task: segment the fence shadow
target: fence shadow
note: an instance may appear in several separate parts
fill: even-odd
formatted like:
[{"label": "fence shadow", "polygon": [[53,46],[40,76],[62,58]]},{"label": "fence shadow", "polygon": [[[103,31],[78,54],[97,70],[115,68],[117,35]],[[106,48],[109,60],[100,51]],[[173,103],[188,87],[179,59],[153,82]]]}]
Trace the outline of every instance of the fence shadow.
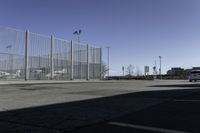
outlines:
[{"label": "fence shadow", "polygon": [[169,90],[149,91],[137,92],[107,97],[86,100],[71,102],[61,103],[36,107],[6,111],[0,112],[0,132],[30,132],[28,131],[35,132],[47,132],[55,130],[55,132],[60,131],[68,131],[94,123],[105,121],[113,118],[118,116],[126,114],[132,111],[137,111],[151,106],[157,104],[161,101],[166,99],[181,98],[191,94],[199,94],[195,96],[200,99],[200,88],[195,89],[183,89]]}]

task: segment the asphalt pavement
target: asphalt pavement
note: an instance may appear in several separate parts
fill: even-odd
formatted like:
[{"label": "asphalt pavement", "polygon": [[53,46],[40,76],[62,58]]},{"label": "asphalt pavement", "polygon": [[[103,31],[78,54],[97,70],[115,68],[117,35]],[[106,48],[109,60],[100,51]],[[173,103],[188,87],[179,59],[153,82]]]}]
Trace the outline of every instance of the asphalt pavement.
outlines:
[{"label": "asphalt pavement", "polygon": [[[92,125],[78,129],[73,131],[73,133],[93,133],[91,132],[100,133],[120,133],[124,132],[129,133],[168,133],[199,133],[200,131],[199,122],[200,124],[200,85],[196,84],[191,84],[185,85],[179,84],[181,85],[173,85],[178,87],[178,86],[183,87],[192,86],[196,88],[185,89],[165,90],[155,91],[136,93],[134,97],[153,98],[153,99],[157,98],[162,101],[162,102],[140,110],[139,111],[131,112],[125,115]],[[174,87],[171,85],[166,85],[169,87]],[[163,87],[167,87],[164,84]]]},{"label": "asphalt pavement", "polygon": [[111,133],[132,132],[141,133],[148,132],[184,133],[187,132],[200,132],[199,122],[200,124],[200,83],[189,83],[188,81],[178,80],[179,81],[174,80],[139,81],[132,80],[130,81],[89,82],[69,83],[52,83],[40,84],[34,81],[34,84],[30,84],[14,83],[0,86],[0,132],[25,132],[42,133],[46,132],[59,133],[65,132],[80,133],[96,133],[107,132]]}]

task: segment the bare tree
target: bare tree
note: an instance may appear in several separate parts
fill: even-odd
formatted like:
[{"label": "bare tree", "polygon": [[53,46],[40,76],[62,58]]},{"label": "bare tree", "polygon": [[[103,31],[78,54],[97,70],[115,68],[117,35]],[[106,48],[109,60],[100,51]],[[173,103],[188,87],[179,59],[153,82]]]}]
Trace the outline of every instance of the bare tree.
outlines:
[{"label": "bare tree", "polygon": [[105,79],[105,77],[109,69],[108,68],[103,61],[102,66],[102,75]]},{"label": "bare tree", "polygon": [[126,71],[127,75],[132,76],[134,73],[134,71],[135,67],[131,64],[129,64],[126,69]]}]

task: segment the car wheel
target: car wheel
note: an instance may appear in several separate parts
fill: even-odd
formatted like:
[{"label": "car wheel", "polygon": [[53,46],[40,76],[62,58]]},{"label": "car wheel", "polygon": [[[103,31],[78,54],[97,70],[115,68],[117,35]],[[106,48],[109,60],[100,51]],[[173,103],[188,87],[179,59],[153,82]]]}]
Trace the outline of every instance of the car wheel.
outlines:
[{"label": "car wheel", "polygon": [[192,80],[189,80],[189,82],[192,82]]}]

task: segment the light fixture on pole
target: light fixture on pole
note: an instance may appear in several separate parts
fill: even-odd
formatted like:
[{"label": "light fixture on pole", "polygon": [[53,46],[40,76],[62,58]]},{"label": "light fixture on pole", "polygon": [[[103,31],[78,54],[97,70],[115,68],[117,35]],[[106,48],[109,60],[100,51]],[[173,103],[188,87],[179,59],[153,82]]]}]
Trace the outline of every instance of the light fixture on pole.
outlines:
[{"label": "light fixture on pole", "polygon": [[77,30],[79,31],[76,31],[72,34],[77,35],[78,39],[78,43],[80,43],[80,36],[82,32],[82,30]]},{"label": "light fixture on pole", "polygon": [[13,47],[11,46],[13,45],[7,45],[6,48],[8,48],[8,49]]}]

